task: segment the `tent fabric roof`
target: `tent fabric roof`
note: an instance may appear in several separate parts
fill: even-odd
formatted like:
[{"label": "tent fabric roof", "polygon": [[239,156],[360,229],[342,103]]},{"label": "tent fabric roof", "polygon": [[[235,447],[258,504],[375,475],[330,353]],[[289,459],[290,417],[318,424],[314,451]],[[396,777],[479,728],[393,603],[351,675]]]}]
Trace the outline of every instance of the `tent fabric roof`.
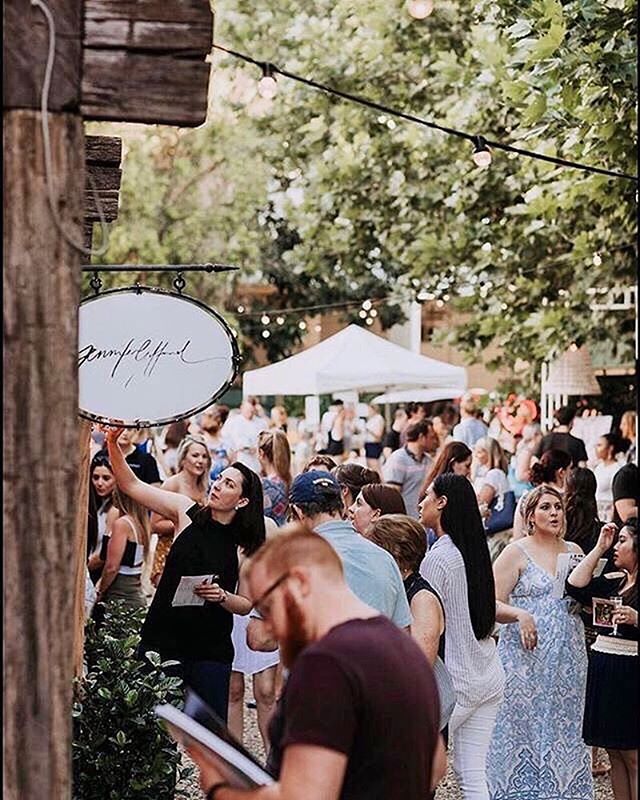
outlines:
[{"label": "tent fabric roof", "polygon": [[391,342],[359,326],[352,324],[325,340],[275,364],[245,372],[243,376],[243,395],[317,395],[349,390],[384,391],[391,387],[456,388],[461,395],[467,387],[466,369],[415,353]]}]

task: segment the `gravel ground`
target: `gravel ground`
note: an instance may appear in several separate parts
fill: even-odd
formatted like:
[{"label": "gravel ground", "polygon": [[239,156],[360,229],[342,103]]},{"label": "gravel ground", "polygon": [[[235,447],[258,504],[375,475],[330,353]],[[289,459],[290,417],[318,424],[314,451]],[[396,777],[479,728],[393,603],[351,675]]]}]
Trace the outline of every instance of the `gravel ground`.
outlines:
[{"label": "gravel ground", "polygon": [[[256,711],[245,707],[245,729],[244,742],[246,747],[258,758],[263,761],[265,756],[261,738],[258,729]],[[436,791],[435,800],[463,800],[451,767]],[[179,784],[176,798],[183,800],[202,800],[203,796],[199,788],[196,775],[192,779]],[[614,800],[611,784],[607,775],[594,778],[595,791],[593,800]],[[250,685],[247,688],[246,701],[253,700]],[[183,760],[186,765],[191,762],[185,753]],[[601,750],[601,757],[607,757]]]}]

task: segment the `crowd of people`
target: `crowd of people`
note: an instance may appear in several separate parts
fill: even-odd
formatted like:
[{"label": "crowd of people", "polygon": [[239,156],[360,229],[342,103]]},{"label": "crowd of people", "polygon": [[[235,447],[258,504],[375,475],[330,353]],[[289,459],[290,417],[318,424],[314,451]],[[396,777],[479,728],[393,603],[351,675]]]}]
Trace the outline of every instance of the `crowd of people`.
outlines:
[{"label": "crowd of people", "polygon": [[[388,429],[379,408],[370,404],[361,419],[350,405],[335,400],[316,427],[275,405],[268,416],[254,397],[244,400],[237,411],[218,405],[161,431],[94,430],[90,476],[87,564],[88,601],[98,621],[102,605],[114,600],[149,608],[141,633],[140,658],[153,649],[242,739],[245,681],[250,678],[269,770],[278,783],[282,797],[429,799],[444,773],[446,744],[464,800],[592,800],[594,774],[609,769],[615,800],[636,800],[638,730],[637,506],[635,412],[626,412],[615,428],[600,437],[590,457],[584,442],[571,432],[575,411],[559,408],[553,429],[543,433],[529,404],[517,430],[505,430],[498,416],[485,420],[473,399],[465,396],[459,408],[412,403],[397,410]],[[199,748],[192,749],[208,799],[229,800],[253,796],[253,792],[231,788]],[[598,758],[599,748],[607,751],[609,765]]]}]

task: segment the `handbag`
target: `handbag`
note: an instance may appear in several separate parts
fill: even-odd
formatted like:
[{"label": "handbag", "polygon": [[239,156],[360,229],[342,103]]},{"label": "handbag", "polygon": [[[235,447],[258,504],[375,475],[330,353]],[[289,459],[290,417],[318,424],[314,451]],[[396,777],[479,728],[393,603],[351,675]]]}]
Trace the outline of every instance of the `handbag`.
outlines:
[{"label": "handbag", "polygon": [[434,664],[433,669],[438,691],[440,703],[440,720],[439,731],[441,731],[447,726],[456,702],[456,695],[451,676],[445,665],[441,657],[437,656]]},{"label": "handbag", "polygon": [[489,536],[513,527],[516,504],[515,494],[511,489],[502,494],[502,508],[496,509],[500,496],[496,496],[492,501],[489,507],[491,513],[485,523],[485,532]]}]

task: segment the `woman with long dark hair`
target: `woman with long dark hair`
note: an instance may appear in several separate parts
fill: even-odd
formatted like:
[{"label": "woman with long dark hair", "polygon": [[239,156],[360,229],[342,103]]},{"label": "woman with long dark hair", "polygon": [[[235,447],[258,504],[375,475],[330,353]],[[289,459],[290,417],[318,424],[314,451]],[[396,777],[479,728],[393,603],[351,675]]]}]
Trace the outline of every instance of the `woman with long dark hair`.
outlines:
[{"label": "woman with long dark hair", "polygon": [[598,512],[596,498],[596,479],[594,474],[590,469],[582,467],[575,467],[569,471],[566,478],[565,489],[566,527],[565,540],[574,542],[580,546],[584,552],[588,552],[594,547],[599,535],[603,522],[598,519]]},{"label": "woman with long dark hair", "polygon": [[[564,450],[551,449],[546,451],[539,460],[530,467],[530,480],[534,488],[543,484],[552,486],[562,494],[565,490],[566,480],[571,464],[571,456]],[[514,517],[512,541],[527,536],[524,518],[524,509],[529,492],[525,492],[521,497],[516,507]]]},{"label": "woman with long dark hair", "polygon": [[238,587],[239,575],[239,550],[249,557],[265,539],[261,480],[257,474],[238,461],[223,471],[212,485],[207,506],[201,507],[188,496],[160,489],[139,480],[129,467],[117,443],[120,429],[109,429],[106,439],[114,475],[119,489],[147,508],[172,521],[175,527],[176,535],[141,633],[140,652],[157,651],[163,660],[179,661],[178,671],[187,685],[191,687],[226,721],[227,714],[229,682],[233,657],[232,631],[233,613],[247,614],[253,605]]},{"label": "woman with long dark hair", "polygon": [[114,476],[108,456],[104,451],[98,451],[94,456],[91,462],[89,472],[89,494],[87,540],[87,567],[93,584],[97,583],[101,575],[104,562],[101,556],[103,539],[120,513],[113,503],[113,494],[116,484]]},{"label": "woman with long dark hair", "polygon": [[526,495],[524,517],[528,537],[507,545],[494,564],[498,622],[502,623],[498,650],[506,675],[504,701],[499,711],[487,760],[487,771],[491,796],[495,800],[529,800],[533,797],[552,797],[556,800],[593,800],[593,786],[589,752],[581,737],[587,670],[587,659],[583,626],[574,604],[555,585],[559,555],[582,552],[578,545],[564,542],[565,517],[562,494],[555,487],[542,484]]},{"label": "woman with long dark hair", "polygon": [[[637,518],[630,518],[619,532],[613,551],[614,564],[618,571],[593,577],[600,559],[611,549],[616,537],[616,526],[611,524],[604,525],[595,546],[569,576],[567,583],[567,592],[579,602],[592,605],[595,598],[610,600],[615,597],[619,602],[611,608],[610,620],[600,619],[603,625],[598,627],[598,635],[592,646],[587,679],[586,706],[582,733],[586,744],[606,748],[611,765],[611,782],[616,800],[636,800],[637,794],[638,706],[638,596],[637,583],[638,563]],[[599,621],[596,613],[595,624]]]},{"label": "woman with long dark hair", "polygon": [[419,507],[421,523],[435,531],[437,538],[424,561],[421,570],[424,577],[438,594],[442,602],[446,621],[445,664],[452,678],[456,694],[456,705],[449,722],[449,730],[453,751],[453,765],[465,800],[487,800],[488,793],[485,769],[486,756],[503,691],[504,675],[492,636],[496,608],[493,576],[486,537],[473,486],[465,476],[446,473],[439,476],[429,487]]}]

